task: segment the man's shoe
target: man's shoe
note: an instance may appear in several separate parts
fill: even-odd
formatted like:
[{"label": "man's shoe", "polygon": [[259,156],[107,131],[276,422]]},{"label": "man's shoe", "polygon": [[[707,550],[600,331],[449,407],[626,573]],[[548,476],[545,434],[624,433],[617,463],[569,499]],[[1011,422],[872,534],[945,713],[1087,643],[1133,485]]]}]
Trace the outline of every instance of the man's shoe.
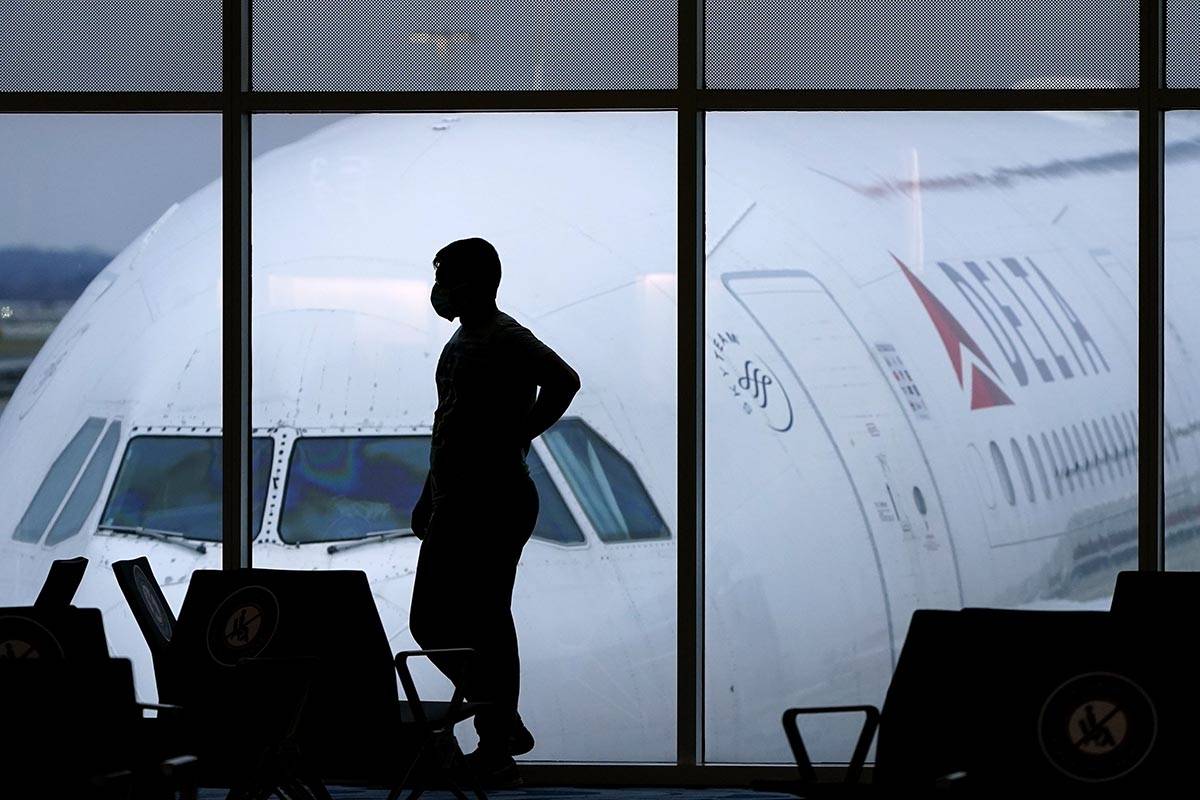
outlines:
[{"label": "man's shoe", "polygon": [[535,747],[535,741],[533,736],[518,716],[508,740],[508,752],[510,756],[519,756],[530,752]]},{"label": "man's shoe", "polygon": [[512,757],[489,749],[478,748],[465,756],[468,766],[483,788],[496,789],[508,789],[522,787],[524,782]]}]

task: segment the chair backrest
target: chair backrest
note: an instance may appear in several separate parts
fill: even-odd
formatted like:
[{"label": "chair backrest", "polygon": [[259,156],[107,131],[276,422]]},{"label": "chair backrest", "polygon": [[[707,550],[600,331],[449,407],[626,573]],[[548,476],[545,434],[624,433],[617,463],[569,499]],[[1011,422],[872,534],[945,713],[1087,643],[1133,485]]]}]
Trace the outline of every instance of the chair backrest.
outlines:
[{"label": "chair backrest", "polygon": [[34,604],[39,607],[64,607],[70,605],[83,578],[88,564],[88,558],[80,556],[72,559],[62,559],[53,561],[48,574]]},{"label": "chair backrest", "polygon": [[108,659],[109,655],[100,609],[91,608],[27,606],[0,608],[0,660],[42,659],[56,661],[70,661],[91,662]]},{"label": "chair backrest", "polygon": [[[1177,614],[1200,604],[1200,573],[1184,571],[1122,571],[1118,575],[1110,607],[1113,613],[1128,617],[1140,617],[1146,623],[1154,624],[1167,619],[1167,614]],[[1173,617],[1168,624],[1175,626],[1177,617]]]},{"label": "chair backrest", "polygon": [[[898,692],[894,681],[883,712],[877,778],[898,778],[897,784],[916,778],[926,787],[942,775],[959,770],[967,773],[966,789],[1015,792],[1036,787],[1042,790],[1138,792],[1178,779],[1187,766],[1181,747],[1200,703],[1189,699],[1183,669],[1165,668],[1154,638],[1107,612],[1065,612],[968,609],[937,620],[936,630],[917,631],[928,640],[913,644],[927,654],[897,667],[896,680],[912,681],[926,696],[912,696],[907,689]],[[896,758],[922,758],[927,768],[923,773],[895,763]],[[919,722],[895,713],[897,699],[901,710],[925,715]],[[903,666],[929,671],[918,678],[900,673]]]},{"label": "chair backrest", "polygon": [[958,665],[962,648],[960,615],[956,611],[919,610],[914,613],[890,683],[882,710],[877,742],[875,780],[893,786],[929,787],[937,778],[959,769],[955,754],[941,746],[953,722],[962,672]]},{"label": "chair backrest", "polygon": [[194,571],[181,609],[174,644],[176,665],[181,669],[180,680],[189,687],[220,685],[242,658],[315,659],[318,665],[304,708],[302,736],[306,754],[334,771],[346,764],[370,762],[373,749],[386,747],[399,708],[393,654],[365,574],[361,571],[244,569]]},{"label": "chair backrest", "polygon": [[0,751],[0,773],[4,780],[5,796],[95,796],[91,778],[134,766],[141,756],[135,727],[141,716],[135,701],[131,664],[128,660],[106,658],[89,662],[33,658],[0,661],[0,705],[11,725]]},{"label": "chair backrest", "polygon": [[179,702],[170,655],[177,622],[146,557],[140,557],[136,559],[112,562],[112,571],[151,653],[159,699],[163,702]]}]

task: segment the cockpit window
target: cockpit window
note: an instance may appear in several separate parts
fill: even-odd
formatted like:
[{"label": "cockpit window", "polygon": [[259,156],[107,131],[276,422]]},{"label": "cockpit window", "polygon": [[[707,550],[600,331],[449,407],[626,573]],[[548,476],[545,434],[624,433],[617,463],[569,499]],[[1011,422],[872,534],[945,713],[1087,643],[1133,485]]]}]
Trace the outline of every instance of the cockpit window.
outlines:
[{"label": "cockpit window", "polygon": [[121,424],[114,422],[107,430],[104,435],[66,503],[46,538],[45,544],[54,545],[79,533],[87,517],[93,509],[109,471],[120,436]]},{"label": "cockpit window", "polygon": [[606,542],[652,540],[670,538],[669,530],[631,464],[607,442],[581,420],[574,418],[561,421],[543,435],[545,442],[600,538]]},{"label": "cockpit window", "polygon": [[28,508],[16,527],[13,538],[25,542],[37,542],[54,516],[105,424],[105,419],[90,417],[83,424],[51,466],[34,496]]},{"label": "cockpit window", "polygon": [[[189,539],[215,541],[221,540],[222,446],[220,437],[180,436],[139,436],[131,439],[127,447],[101,522],[102,527],[138,529],[179,535]],[[268,484],[273,442],[270,437],[253,437],[252,444],[253,527],[256,534],[260,527]]]},{"label": "cockpit window", "polygon": [[535,450],[531,449],[527,457],[527,463],[531,477],[536,487],[539,498],[539,511],[532,537],[561,544],[580,544],[585,542],[585,537],[546,470],[545,466]]},{"label": "cockpit window", "polygon": [[[296,441],[289,466],[279,530],[281,540],[294,544],[355,540],[376,533],[407,530],[411,525],[411,510],[419,498],[429,466],[430,436],[302,437]],[[530,451],[526,460],[541,503],[533,537],[563,544],[582,544],[586,539],[535,451]]]},{"label": "cockpit window", "polygon": [[411,526],[411,511],[420,495],[429,465],[430,438],[424,436],[370,437],[303,437],[296,440],[290,461],[278,535],[285,542],[296,544],[353,540],[370,534],[405,530]]}]

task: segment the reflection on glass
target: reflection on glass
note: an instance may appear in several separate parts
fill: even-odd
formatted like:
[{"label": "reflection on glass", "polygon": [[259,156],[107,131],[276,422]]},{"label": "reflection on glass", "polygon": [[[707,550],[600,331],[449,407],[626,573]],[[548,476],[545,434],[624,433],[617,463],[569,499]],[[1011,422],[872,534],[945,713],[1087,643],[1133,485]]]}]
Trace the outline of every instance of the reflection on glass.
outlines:
[{"label": "reflection on glass", "polygon": [[[206,541],[221,541],[222,455],[221,439],[215,437],[140,436],[130,439],[101,521],[103,527],[142,529]],[[272,439],[265,437],[254,437],[252,445],[253,460],[252,473],[256,490],[253,500],[253,527],[256,532],[261,525],[268,474],[272,451]]]},{"label": "reflection on glass", "polygon": [[[367,575],[395,650],[414,647],[407,625],[420,542],[414,537],[376,532],[404,530],[426,475],[439,354],[459,325],[437,316],[430,304],[434,253],[453,240],[479,235],[495,244],[503,267],[497,304],[578,370],[583,385],[562,424],[533,442],[525,460],[539,496],[539,516],[518,570],[512,605],[520,638],[522,717],[537,739],[531,760],[672,762],[675,758],[676,558],[674,535],[676,492],[676,134],[674,114],[648,113],[356,114],[255,160],[253,203],[253,423],[281,444],[268,476],[267,511],[254,550],[255,566],[289,569],[362,569]],[[295,125],[314,128],[326,118],[255,117],[255,137]],[[506,535],[505,503],[491,501],[479,537]],[[416,679],[435,683],[441,678],[431,666]],[[472,733],[459,731],[468,750]]]},{"label": "reflection on glass", "polygon": [[[1138,398],[1137,118],[1124,113],[719,113],[708,117],[705,415],[706,743],[710,761],[785,761],[790,756],[776,720],[786,706],[880,703],[915,608],[972,606],[1106,610],[1117,571],[1137,565],[1137,476],[1132,466],[1121,471],[1104,421],[1134,417]],[[814,719],[804,730],[816,759],[845,762],[853,748],[853,724]]]},{"label": "reflection on glass", "polygon": [[[1200,296],[1200,272],[1196,267],[1200,254],[1200,237],[1196,234],[1200,193],[1200,161],[1195,157],[1200,140],[1200,111],[1179,111],[1166,114],[1166,149],[1164,241],[1164,460],[1166,540],[1165,553],[1167,569],[1200,570],[1200,359],[1200,318],[1195,309],[1195,299]],[[1136,419],[1123,419],[1127,435],[1136,448]],[[1191,76],[1198,74],[1193,62]],[[1186,52],[1195,55],[1195,47]],[[1200,23],[1193,13],[1193,22]]]}]

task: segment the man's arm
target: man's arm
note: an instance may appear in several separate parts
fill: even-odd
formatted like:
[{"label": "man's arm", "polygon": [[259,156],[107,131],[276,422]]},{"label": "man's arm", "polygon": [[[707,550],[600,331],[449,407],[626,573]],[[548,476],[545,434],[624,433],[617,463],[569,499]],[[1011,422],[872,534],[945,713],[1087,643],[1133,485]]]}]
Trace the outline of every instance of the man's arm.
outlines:
[{"label": "man's arm", "polygon": [[582,384],[576,371],[551,349],[526,330],[522,330],[517,338],[519,356],[526,364],[529,372],[540,389],[534,404],[525,420],[524,441],[528,442],[540,435],[560,419],[567,409]]},{"label": "man's arm", "polygon": [[427,473],[421,494],[411,513],[411,527],[417,538],[423,540],[427,531],[432,509],[431,486],[431,473]]}]

